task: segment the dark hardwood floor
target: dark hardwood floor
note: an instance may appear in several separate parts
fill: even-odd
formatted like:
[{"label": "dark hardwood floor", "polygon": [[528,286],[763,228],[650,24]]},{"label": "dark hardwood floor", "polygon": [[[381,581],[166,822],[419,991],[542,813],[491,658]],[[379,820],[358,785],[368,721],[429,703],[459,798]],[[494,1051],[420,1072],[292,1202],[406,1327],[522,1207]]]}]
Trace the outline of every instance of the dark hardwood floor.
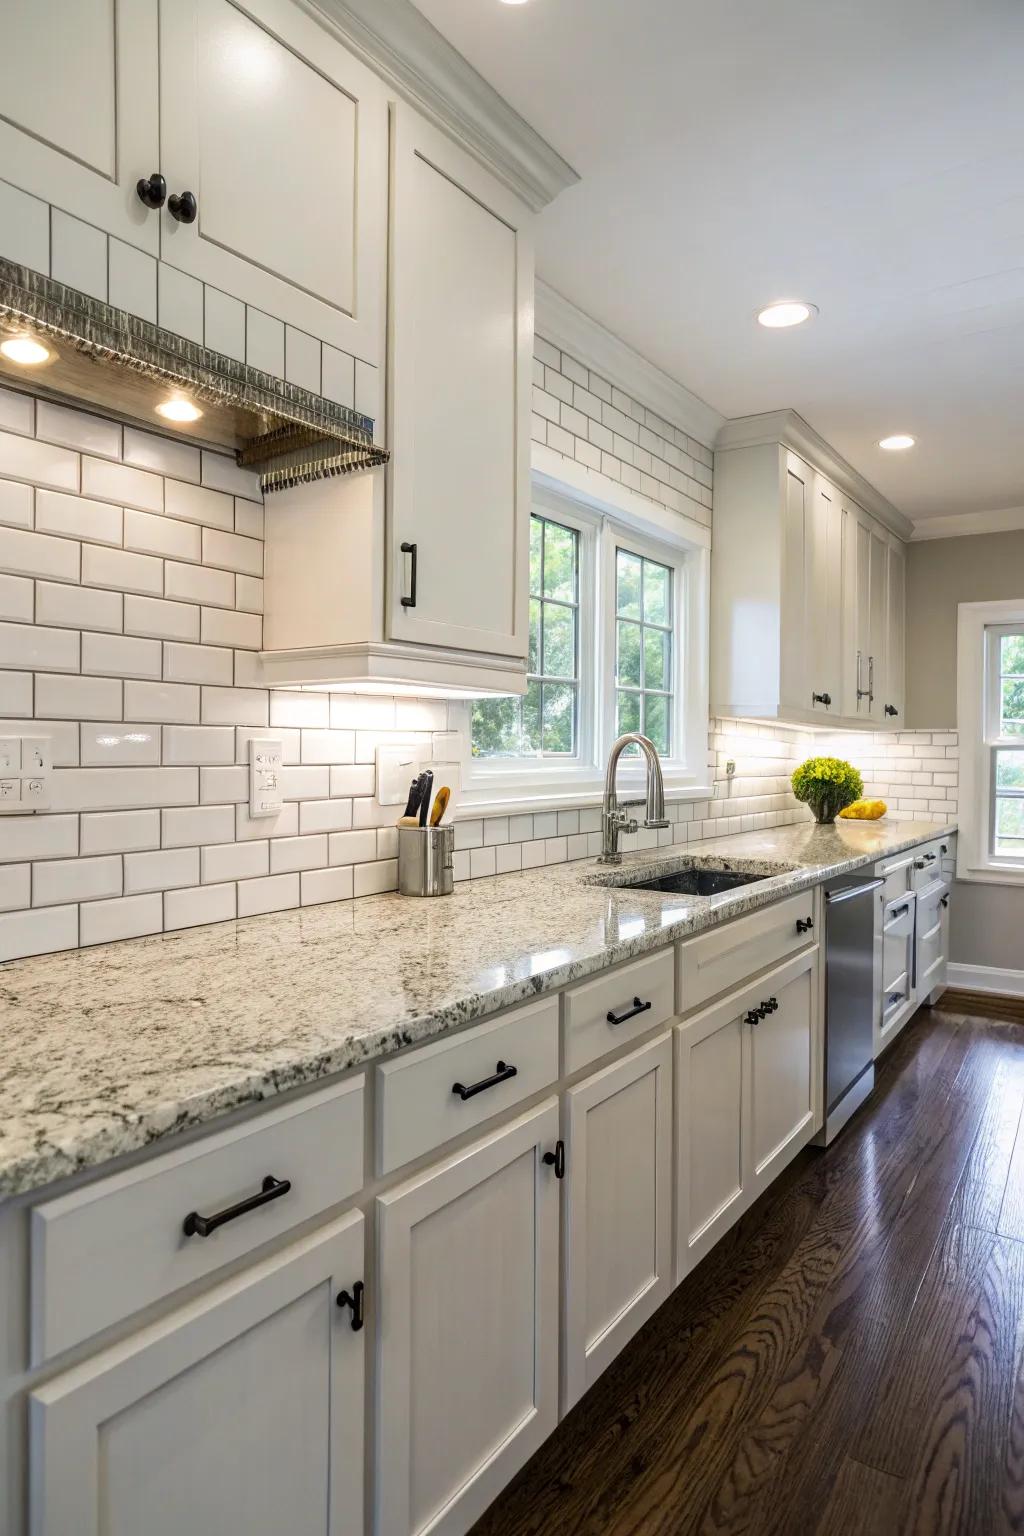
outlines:
[{"label": "dark hardwood floor", "polygon": [[1024,1022],[957,1012],[922,1009],[882,1063],[874,1096],[828,1152],[807,1150],[676,1292],[474,1528],[473,1536],[739,1536],[933,1536],[1024,1531]]}]

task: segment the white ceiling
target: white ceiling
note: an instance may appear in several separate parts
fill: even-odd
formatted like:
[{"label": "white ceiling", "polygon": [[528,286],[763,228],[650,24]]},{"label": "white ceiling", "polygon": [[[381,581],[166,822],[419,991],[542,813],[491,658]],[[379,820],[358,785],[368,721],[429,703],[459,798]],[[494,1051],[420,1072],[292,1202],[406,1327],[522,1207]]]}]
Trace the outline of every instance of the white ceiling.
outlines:
[{"label": "white ceiling", "polygon": [[[792,406],[906,514],[917,519],[1024,505],[1024,12],[1020,0],[588,0],[417,0],[418,8],[582,176],[539,217],[538,272],[547,282],[728,417]],[[756,325],[753,312],[772,298],[796,296],[818,304],[821,316],[802,330],[771,333]],[[916,434],[919,447],[902,456],[881,453],[876,439],[898,430]]]}]

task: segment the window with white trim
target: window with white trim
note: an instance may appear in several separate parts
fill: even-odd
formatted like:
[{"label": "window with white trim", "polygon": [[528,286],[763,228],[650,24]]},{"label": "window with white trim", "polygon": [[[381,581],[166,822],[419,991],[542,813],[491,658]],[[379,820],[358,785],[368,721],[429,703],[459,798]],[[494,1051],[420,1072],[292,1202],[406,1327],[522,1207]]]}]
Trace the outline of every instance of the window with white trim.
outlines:
[{"label": "window with white trim", "polygon": [[992,857],[1024,864],[1024,626],[989,627],[986,634],[987,699],[992,728],[990,735],[990,811],[989,844]]},{"label": "window with white trim", "polygon": [[[536,496],[531,521],[528,672],[525,696],[477,700],[468,710],[471,752],[464,801],[489,804],[578,802],[598,798],[609,748],[618,735],[636,729],[651,737],[662,756],[667,788],[682,791],[707,788],[707,619],[708,549],[705,543],[635,525],[568,495],[546,490]],[[624,785],[641,774],[641,764],[626,757],[621,768]]]},{"label": "window with white trim", "polygon": [[958,876],[963,879],[1012,884],[1024,883],[1024,598],[1018,601],[998,601],[960,604],[958,608],[957,689],[960,754]]}]

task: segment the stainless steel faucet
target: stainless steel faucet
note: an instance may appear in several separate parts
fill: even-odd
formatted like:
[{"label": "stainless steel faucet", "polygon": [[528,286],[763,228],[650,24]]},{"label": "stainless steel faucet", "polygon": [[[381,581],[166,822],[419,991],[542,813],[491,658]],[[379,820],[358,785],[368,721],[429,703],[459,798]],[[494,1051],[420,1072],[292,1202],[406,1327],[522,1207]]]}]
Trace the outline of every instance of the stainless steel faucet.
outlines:
[{"label": "stainless steel faucet", "polygon": [[623,832],[632,833],[638,831],[638,822],[627,814],[620,805],[616,791],[616,773],[619,760],[624,750],[633,743],[639,746],[646,760],[646,811],[643,825],[647,828],[662,828],[670,824],[665,817],[663,778],[657,750],[652,741],[640,733],[630,732],[619,737],[611,748],[606,772],[602,816],[602,851],[597,862],[603,864],[619,864],[622,856],[618,848],[619,835]]}]

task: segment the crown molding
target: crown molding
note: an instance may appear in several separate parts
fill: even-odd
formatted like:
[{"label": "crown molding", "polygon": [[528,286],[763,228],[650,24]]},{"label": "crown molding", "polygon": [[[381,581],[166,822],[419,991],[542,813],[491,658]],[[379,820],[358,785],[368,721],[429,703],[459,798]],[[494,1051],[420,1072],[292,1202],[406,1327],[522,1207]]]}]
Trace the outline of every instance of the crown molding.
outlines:
[{"label": "crown molding", "polygon": [[535,290],[535,333],[596,371],[605,379],[673,425],[707,446],[712,445],[724,421],[721,415],[697,396],[644,358],[618,337],[538,278]]},{"label": "crown molding", "polygon": [[794,410],[788,409],[728,420],[720,430],[715,445],[717,451],[775,443],[789,448],[826,474],[843,491],[899,538],[908,542],[914,534],[914,524],[857,471],[813,428]]},{"label": "crown molding", "polygon": [[1024,505],[1011,508],[988,510],[916,520],[913,526],[912,541],[945,539],[964,536],[1024,530]]},{"label": "crown molding", "polygon": [[427,20],[409,0],[302,0],[303,6],[326,22],[366,64],[414,103],[423,114],[452,135],[491,170],[535,212],[547,205],[558,193],[579,180],[578,174],[487,82]]}]

